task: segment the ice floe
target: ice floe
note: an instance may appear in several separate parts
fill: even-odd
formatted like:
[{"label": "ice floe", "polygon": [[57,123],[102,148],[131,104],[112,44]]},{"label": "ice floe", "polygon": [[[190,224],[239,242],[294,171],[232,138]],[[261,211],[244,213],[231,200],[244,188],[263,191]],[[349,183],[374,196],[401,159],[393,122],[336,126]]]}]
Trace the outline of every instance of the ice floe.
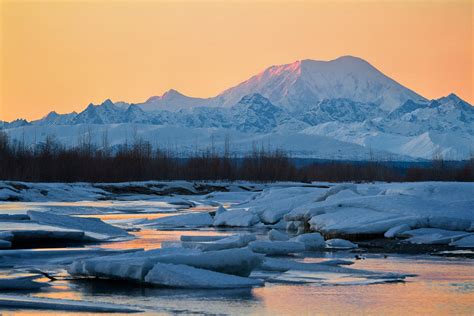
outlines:
[{"label": "ice floe", "polygon": [[401,233],[402,233],[411,229],[407,224],[402,224],[391,228],[385,232],[384,237],[388,238],[392,238],[396,237]]},{"label": "ice floe", "polygon": [[295,240],[293,241],[299,242],[304,244],[306,250],[320,250],[326,247],[326,244],[324,239],[322,235],[318,233],[309,233],[305,234],[302,234],[292,239]]},{"label": "ice floe", "polygon": [[61,227],[83,231],[88,235],[94,238],[99,239],[105,236],[109,238],[118,237],[130,237],[129,233],[122,229],[108,224],[97,218],[90,218],[76,217],[33,211],[28,211],[27,213],[31,220],[41,224]]},{"label": "ice floe", "polygon": [[81,258],[102,257],[110,255],[114,255],[137,251],[137,249],[115,250],[96,248],[71,248],[69,249],[29,249],[7,250],[0,250],[0,267],[13,267],[48,266],[69,265],[75,260]]},{"label": "ice floe", "polygon": [[156,258],[153,260],[164,263],[182,264],[213,271],[241,276],[249,276],[252,270],[260,266],[264,256],[255,253],[246,248],[242,248],[240,249],[232,249],[217,251],[213,251],[202,253],[176,254],[168,255]]},{"label": "ice floe", "polygon": [[11,231],[0,231],[0,239],[10,241],[14,238],[14,236]]},{"label": "ice floe", "polygon": [[345,194],[341,196],[344,198],[348,195],[350,197],[357,196],[357,186],[354,184],[340,184],[332,187],[327,190],[316,199],[315,202],[318,202],[325,201],[334,196],[339,194],[340,192],[344,192]]},{"label": "ice floe", "polygon": [[215,215],[220,215],[228,211],[226,208],[221,205],[220,205],[215,212]]},{"label": "ice floe", "polygon": [[269,255],[286,255],[296,253],[301,253],[306,249],[304,244],[300,242],[290,241],[271,241],[259,240],[250,243],[249,246],[254,252],[261,253]]},{"label": "ice floe", "polygon": [[145,282],[149,284],[181,288],[205,288],[210,289],[217,288],[217,289],[250,287],[261,286],[265,283],[258,279],[249,278],[226,274],[208,270],[195,268],[190,266],[181,265],[156,263],[154,266],[145,277]]},{"label": "ice floe", "polygon": [[208,242],[220,240],[225,238],[230,237],[227,235],[181,235],[180,238],[181,241],[186,242]]},{"label": "ice floe", "polygon": [[271,229],[273,230],[269,231],[268,236],[271,241],[287,241],[290,239],[288,235],[279,231],[275,229]]},{"label": "ice floe", "polygon": [[247,246],[251,242],[256,240],[256,236],[252,234],[242,234],[238,235],[235,235],[212,241],[194,242],[183,242],[181,247],[187,248],[198,249],[204,251],[212,251],[228,249],[233,248],[241,248]]},{"label": "ice floe", "polygon": [[[92,277],[125,280],[143,283],[151,282],[152,277],[146,278],[157,265],[164,268],[168,267],[170,271],[181,271],[185,274],[189,272],[193,274],[201,270],[210,271],[224,275],[246,277],[250,275],[251,271],[260,265],[263,259],[262,255],[256,254],[246,248],[217,251],[201,252],[194,250],[175,248],[160,249],[108,257],[106,258],[94,258],[74,261],[67,270],[72,276]],[[198,282],[205,281],[197,278],[189,287],[205,287],[204,283],[197,286]],[[221,286],[215,283],[208,284],[211,288],[228,287],[230,283],[226,283]],[[180,269],[174,270],[176,268],[168,265],[192,267],[199,270]],[[157,273],[156,268],[154,274],[156,278],[150,283],[159,284],[157,280],[162,275]],[[175,286],[185,287],[180,280]],[[167,281],[168,283],[161,285],[171,286],[171,281]],[[223,282],[228,282],[228,279],[224,279]],[[243,286],[238,284],[236,287]]]},{"label": "ice floe", "polygon": [[5,240],[0,239],[0,249],[4,249],[11,248],[11,241]]},{"label": "ice floe", "polygon": [[50,284],[43,282],[38,282],[34,280],[40,277],[39,275],[30,275],[28,276],[24,276],[0,277],[0,290],[5,291],[20,290],[18,291],[32,290],[36,290],[40,289],[44,287],[49,287]]},{"label": "ice floe", "polygon": [[335,266],[344,265],[350,265],[354,264],[354,262],[349,260],[337,259],[333,259],[331,260],[327,260],[319,262],[319,264],[331,265]]},{"label": "ice floe", "polygon": [[0,295],[0,307],[4,309],[6,308],[17,309],[49,310],[99,313],[99,312],[106,313],[122,313],[141,312],[141,309],[123,305],[104,303],[91,302],[80,300],[70,300],[58,299],[44,298],[25,296],[4,295]]},{"label": "ice floe", "polygon": [[163,227],[170,227],[174,228],[183,227],[203,227],[212,226],[213,220],[210,214],[206,212],[196,212],[194,213],[189,213],[163,217],[147,221],[141,224],[144,226]]},{"label": "ice floe", "polygon": [[259,217],[254,213],[249,211],[243,210],[229,210],[229,211],[216,215],[214,219],[213,225],[216,226],[242,227],[247,227],[252,226],[260,222]]},{"label": "ice floe", "polygon": [[474,234],[471,234],[471,235],[464,237],[461,238],[451,242],[450,245],[458,247],[473,248],[474,248]]},{"label": "ice floe", "polygon": [[378,272],[369,270],[357,269],[345,267],[341,267],[342,264],[328,264],[323,262],[319,263],[312,263],[300,262],[293,260],[286,259],[266,258],[262,264],[261,269],[264,270],[282,272],[286,272],[290,270],[301,271],[308,271],[324,273],[330,273],[354,275],[375,276],[382,276],[385,278],[396,278],[403,279],[407,276],[404,274],[385,272]]},{"label": "ice floe", "polygon": [[463,231],[454,231],[432,228],[420,228],[413,230],[405,231],[399,235],[405,237],[410,237],[404,241],[416,244],[442,244],[447,245],[456,241],[462,238],[470,236],[474,236],[474,234]]},{"label": "ice floe", "polygon": [[341,239],[330,239],[326,241],[326,248],[337,249],[351,249],[356,248],[359,246],[347,240]]},{"label": "ice floe", "polygon": [[34,244],[44,245],[50,242],[61,241],[78,241],[82,242],[93,241],[98,241],[107,239],[107,236],[103,235],[86,236],[85,232],[83,231],[47,225],[43,225],[32,221],[11,221],[7,222],[0,222],[0,230],[13,236],[10,240],[13,244],[25,244],[32,248]]}]

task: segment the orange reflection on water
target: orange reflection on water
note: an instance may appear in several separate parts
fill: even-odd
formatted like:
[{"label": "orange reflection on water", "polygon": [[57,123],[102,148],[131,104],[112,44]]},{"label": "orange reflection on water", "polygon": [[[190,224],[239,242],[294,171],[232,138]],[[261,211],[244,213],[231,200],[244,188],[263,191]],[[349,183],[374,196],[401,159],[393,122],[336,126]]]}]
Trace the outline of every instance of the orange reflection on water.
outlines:
[{"label": "orange reflection on water", "polygon": [[[121,249],[142,248],[146,250],[151,249],[161,248],[161,244],[164,242],[168,242],[179,241],[181,235],[229,235],[229,232],[220,232],[213,230],[167,230],[143,229],[137,232],[129,232],[137,237],[136,239],[117,242],[104,243],[100,244],[100,248],[117,249]],[[134,220],[135,219],[146,219],[151,220],[172,215],[176,215],[176,213],[169,214],[167,213],[155,213],[153,214],[116,214],[94,215],[92,216],[88,215],[85,217],[96,217],[106,221]]]},{"label": "orange reflection on water", "polygon": [[[386,271],[393,271],[418,274],[416,278],[409,278],[406,283],[379,284],[366,286],[317,286],[305,285],[291,286],[271,285],[253,290],[254,294],[262,300],[266,313],[274,315],[313,315],[317,314],[330,315],[445,315],[474,315],[474,265],[464,262],[455,262],[419,260],[412,260],[408,259],[403,260],[371,259],[356,262],[355,268]],[[320,261],[318,260],[304,260],[308,261]]]},{"label": "orange reflection on water", "polygon": [[80,215],[75,215],[75,216],[87,218],[99,218],[104,221],[126,220],[141,219],[146,219],[150,220],[177,214],[176,212],[171,212],[169,213],[143,213],[125,214],[121,213],[105,214]]},{"label": "orange reflection on water", "polygon": [[[197,298],[186,294],[182,291],[151,294],[146,295],[147,291],[137,293],[117,293],[117,288],[111,287],[107,293],[100,290],[89,292],[69,281],[52,281],[52,287],[32,295],[42,297],[61,299],[105,301],[111,303],[131,304],[138,306],[152,304],[157,307],[168,306],[183,308],[188,305],[204,314],[217,311],[232,314],[297,315],[421,315],[474,315],[474,267],[472,260],[406,256],[389,255],[388,258],[371,258],[356,261],[352,267],[359,269],[414,274],[418,277],[408,278],[406,283],[361,285],[329,286],[277,284],[266,283],[266,287],[254,288],[248,296],[226,298],[216,297],[211,294]],[[99,247],[115,249],[140,248],[149,249],[160,248],[162,242],[179,241],[181,235],[226,235],[236,232],[208,230],[163,230],[145,229],[140,231],[131,233],[139,237],[133,240],[100,244]],[[152,219],[175,214],[110,214],[94,216],[106,220],[130,220],[142,218]],[[41,315],[45,314],[66,315],[88,315],[84,313],[67,313],[60,311],[19,311],[6,313],[2,311],[3,315]],[[303,258],[303,262],[319,262],[322,258]],[[346,278],[341,281],[358,281],[353,278]],[[126,289],[133,292],[134,286]],[[199,292],[191,289],[189,293]],[[318,274],[311,273],[312,278]]]},{"label": "orange reflection on water", "polygon": [[167,231],[162,231],[150,229],[145,229],[138,232],[133,232],[131,233],[138,237],[136,239],[119,242],[105,243],[100,245],[101,248],[116,249],[121,249],[142,248],[146,250],[151,249],[161,248],[162,242],[176,241],[180,241],[180,236],[185,235],[229,235],[229,233],[218,232],[214,231],[201,231],[193,230],[185,231],[181,230],[175,231],[171,230]]}]

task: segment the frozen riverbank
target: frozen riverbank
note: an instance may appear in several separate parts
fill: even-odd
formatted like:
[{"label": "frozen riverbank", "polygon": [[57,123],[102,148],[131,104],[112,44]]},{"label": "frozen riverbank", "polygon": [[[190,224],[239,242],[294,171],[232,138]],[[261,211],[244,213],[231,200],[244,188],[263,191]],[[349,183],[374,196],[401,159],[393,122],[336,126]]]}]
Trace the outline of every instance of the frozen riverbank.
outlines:
[{"label": "frozen riverbank", "polygon": [[[402,239],[414,244],[435,244],[466,248],[474,246],[472,242],[474,230],[474,183],[434,182],[405,183],[345,184],[315,183],[311,184],[292,183],[256,184],[242,182],[230,183],[194,183],[179,181],[175,182],[144,182],[109,184],[55,184],[0,182],[0,199],[6,202],[0,203],[1,219],[11,222],[25,216],[28,209],[64,215],[126,213],[155,213],[180,212],[172,217],[129,223],[129,228],[148,225],[157,228],[200,227],[248,227],[284,229],[297,234],[313,231],[321,233],[326,239],[339,238],[354,240],[364,240],[377,238]],[[211,211],[221,205],[215,214],[185,212],[189,208],[204,207]],[[16,200],[20,203],[7,203]]]},{"label": "frozen riverbank", "polygon": [[[225,289],[239,292],[247,288],[250,293],[271,292],[274,287],[376,286],[386,284],[419,282],[415,271],[401,270],[391,263],[394,257],[383,253],[445,253],[462,250],[467,258],[472,253],[474,186],[469,183],[378,183],[374,184],[286,183],[267,184],[227,183],[150,182],[111,184],[42,184],[2,182],[4,202],[0,202],[0,237],[5,243],[0,255],[0,266],[9,285],[26,273],[36,284],[31,284],[34,296],[58,298],[56,286],[62,283],[69,287],[78,284],[94,287],[124,279],[134,288],[163,287],[182,290],[171,292],[187,295],[186,289]],[[16,308],[27,308],[27,304],[51,306],[51,302],[28,302],[20,297]],[[146,310],[150,307],[137,298],[131,309]],[[380,260],[383,269],[366,263]],[[65,302],[63,308],[75,308],[74,304]],[[433,259],[442,266],[444,259]],[[44,250],[50,246],[63,248]],[[410,261],[411,257],[395,257]],[[18,197],[11,199],[11,191]],[[75,294],[84,292],[72,289]],[[107,307],[120,309],[124,306]]]}]

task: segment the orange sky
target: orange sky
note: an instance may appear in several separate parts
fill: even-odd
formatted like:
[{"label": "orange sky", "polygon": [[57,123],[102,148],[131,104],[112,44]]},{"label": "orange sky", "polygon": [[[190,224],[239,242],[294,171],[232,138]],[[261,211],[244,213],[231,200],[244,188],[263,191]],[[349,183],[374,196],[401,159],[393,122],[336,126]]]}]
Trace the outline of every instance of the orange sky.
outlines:
[{"label": "orange sky", "polygon": [[333,59],[341,55],[354,55],[364,58],[384,73],[426,97],[436,98],[453,92],[473,104],[473,1],[304,1],[296,3],[277,1],[254,2],[250,1],[181,2],[163,1],[20,1],[0,0],[1,34],[1,89],[0,120],[11,120],[17,118],[38,119],[52,110],[62,113],[82,110],[90,102],[99,103],[108,98],[117,101],[141,102],[153,95],[159,95],[172,87],[187,95],[204,97],[213,96],[271,65],[287,63],[306,58],[325,60]]}]

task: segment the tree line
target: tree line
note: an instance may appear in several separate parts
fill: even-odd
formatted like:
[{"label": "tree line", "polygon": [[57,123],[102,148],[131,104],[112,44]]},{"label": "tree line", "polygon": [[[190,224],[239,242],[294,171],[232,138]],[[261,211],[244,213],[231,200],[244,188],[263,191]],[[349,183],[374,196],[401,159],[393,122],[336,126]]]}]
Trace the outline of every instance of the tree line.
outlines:
[{"label": "tree line", "polygon": [[226,142],[222,151],[216,151],[213,146],[204,150],[196,151],[183,159],[171,151],[153,147],[150,143],[136,138],[132,144],[124,144],[113,150],[107,144],[106,136],[101,147],[94,145],[90,138],[84,137],[75,147],[66,147],[50,136],[43,142],[32,147],[28,147],[22,142],[10,140],[7,134],[0,130],[0,179],[37,182],[110,182],[160,180],[221,180],[225,181],[244,180],[261,182],[274,181],[327,181],[331,182],[344,181],[474,181],[474,158],[462,164],[451,165],[438,156],[429,164],[419,167],[402,167],[370,159],[366,162],[353,162],[329,161],[300,164],[288,153],[280,149],[268,150],[256,146],[247,154],[239,157],[231,153],[229,142]]}]

